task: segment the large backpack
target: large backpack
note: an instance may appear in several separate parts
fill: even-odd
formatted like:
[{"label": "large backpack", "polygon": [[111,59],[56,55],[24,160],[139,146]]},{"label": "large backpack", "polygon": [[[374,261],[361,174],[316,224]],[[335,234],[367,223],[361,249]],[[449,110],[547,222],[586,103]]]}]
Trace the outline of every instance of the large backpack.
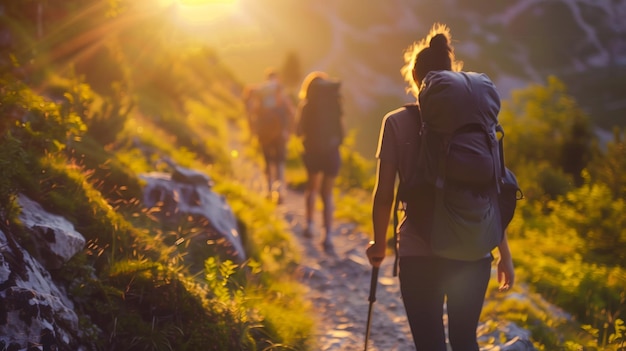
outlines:
[{"label": "large backpack", "polygon": [[344,137],[344,133],[342,121],[342,100],[340,90],[341,86],[341,82],[337,80],[332,80],[320,79],[315,81],[309,91],[309,95],[306,102],[302,108],[298,128],[300,134],[303,138],[303,144],[306,152],[319,153],[324,153],[327,151],[336,149],[342,142]]},{"label": "large backpack", "polygon": [[429,243],[435,255],[451,259],[470,261],[486,257],[501,241],[506,227],[513,216],[517,199],[520,193],[514,174],[504,166],[502,138],[504,134],[497,117],[500,109],[500,99],[494,85],[486,75],[472,72],[433,71],[426,75],[419,96],[419,104],[405,107],[419,118],[418,140],[415,152],[416,160],[408,178],[398,193],[398,200],[406,203],[407,219],[413,222],[421,236]]},{"label": "large backpack", "polygon": [[288,110],[281,94],[280,87],[277,82],[267,82],[258,88],[256,92],[256,96],[258,103],[256,113],[256,132],[260,142],[264,144],[273,142],[284,138],[284,131],[286,127]]}]

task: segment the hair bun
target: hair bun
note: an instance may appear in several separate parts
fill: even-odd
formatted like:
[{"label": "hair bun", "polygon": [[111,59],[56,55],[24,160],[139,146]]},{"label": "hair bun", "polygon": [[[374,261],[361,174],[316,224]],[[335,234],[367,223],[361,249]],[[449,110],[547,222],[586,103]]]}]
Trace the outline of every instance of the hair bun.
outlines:
[{"label": "hair bun", "polygon": [[445,52],[450,51],[449,42],[448,44],[448,39],[444,34],[440,33],[437,34],[431,38],[429,45],[432,48],[436,50],[447,51]]}]

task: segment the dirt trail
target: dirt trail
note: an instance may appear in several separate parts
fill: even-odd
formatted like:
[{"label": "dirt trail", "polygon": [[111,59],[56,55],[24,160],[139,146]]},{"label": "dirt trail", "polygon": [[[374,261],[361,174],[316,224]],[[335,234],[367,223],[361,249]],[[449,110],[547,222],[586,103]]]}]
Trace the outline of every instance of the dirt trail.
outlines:
[{"label": "dirt trail", "polygon": [[[301,233],[304,221],[304,200],[302,192],[287,191],[283,204],[279,206],[302,250],[302,259],[299,277],[304,284],[309,287],[308,297],[316,307],[319,322],[316,336],[318,341],[319,350],[329,351],[334,350],[363,350],[369,303],[368,299],[371,279],[371,267],[367,261],[364,250],[371,236],[355,231],[355,225],[336,221],[333,240],[336,255],[327,255],[322,248],[319,232],[312,238],[304,238]],[[393,257],[387,257],[380,269],[376,298],[373,308],[368,350],[393,350],[406,351],[414,349],[400,295],[397,278],[392,277]],[[318,210],[316,219],[319,229],[321,226],[321,214]]]},{"label": "dirt trail", "polygon": [[[369,303],[368,299],[371,276],[371,268],[365,256],[365,250],[367,243],[371,238],[369,234],[355,231],[355,224],[336,221],[333,240],[336,256],[328,256],[323,251],[319,232],[312,238],[303,238],[302,230],[305,219],[304,194],[300,192],[289,189],[285,192],[283,203],[276,208],[287,222],[301,250],[301,265],[299,271],[299,278],[309,290],[307,298],[314,304],[319,322],[316,335],[318,351],[342,351],[363,350]],[[393,257],[388,257],[383,263],[380,270],[376,295],[377,299],[373,307],[371,329],[368,346],[368,351],[408,351],[415,350],[401,300],[397,278],[392,277]],[[252,191],[264,193],[265,181],[261,171],[255,163],[242,157],[235,157],[232,162],[242,176],[242,180]],[[240,150],[240,142],[232,141],[231,150]],[[315,218],[319,229],[321,225],[321,214],[318,210]]]}]

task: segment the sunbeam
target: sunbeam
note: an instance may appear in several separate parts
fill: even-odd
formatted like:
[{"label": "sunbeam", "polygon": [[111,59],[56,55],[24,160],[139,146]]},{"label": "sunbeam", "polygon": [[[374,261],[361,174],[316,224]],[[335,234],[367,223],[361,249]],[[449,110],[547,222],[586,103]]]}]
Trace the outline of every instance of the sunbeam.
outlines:
[{"label": "sunbeam", "polygon": [[172,19],[179,25],[183,27],[199,27],[213,24],[213,22],[218,21],[230,16],[238,11],[238,0],[161,0],[162,5],[170,9],[172,15]]}]

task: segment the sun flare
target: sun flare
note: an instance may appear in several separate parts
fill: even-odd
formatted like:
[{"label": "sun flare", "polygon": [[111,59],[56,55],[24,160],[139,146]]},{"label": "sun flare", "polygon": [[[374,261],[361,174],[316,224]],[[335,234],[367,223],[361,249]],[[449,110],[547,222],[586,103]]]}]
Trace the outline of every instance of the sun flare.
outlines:
[{"label": "sun flare", "polygon": [[176,21],[183,25],[198,26],[204,25],[231,15],[237,11],[238,0],[160,0],[161,5],[171,9]]},{"label": "sun flare", "polygon": [[234,3],[237,1],[235,0],[177,0],[178,3],[182,5],[203,5],[207,4],[226,3]]},{"label": "sun flare", "polygon": [[185,6],[203,5],[212,4],[232,4],[237,2],[237,0],[159,0],[162,6],[168,6],[174,4]]}]

